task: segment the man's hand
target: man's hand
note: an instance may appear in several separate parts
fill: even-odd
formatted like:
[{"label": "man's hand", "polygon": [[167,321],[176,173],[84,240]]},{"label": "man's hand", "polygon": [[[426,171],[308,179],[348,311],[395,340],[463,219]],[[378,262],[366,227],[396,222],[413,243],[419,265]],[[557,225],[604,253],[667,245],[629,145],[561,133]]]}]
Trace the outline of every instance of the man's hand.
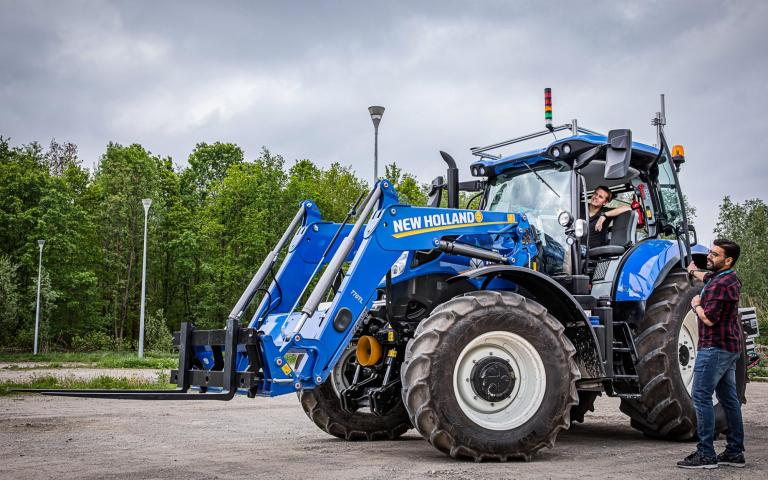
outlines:
[{"label": "man's hand", "polygon": [[696,295],[691,301],[691,307],[694,308],[695,308],[701,304],[701,299],[700,295]]},{"label": "man's hand", "polygon": [[694,262],[692,260],[686,268],[689,273],[690,274],[692,275],[694,271],[698,270],[698,268]]},{"label": "man's hand", "polygon": [[606,218],[603,214],[602,216],[600,216],[595,225],[595,230],[599,232],[601,231]]}]

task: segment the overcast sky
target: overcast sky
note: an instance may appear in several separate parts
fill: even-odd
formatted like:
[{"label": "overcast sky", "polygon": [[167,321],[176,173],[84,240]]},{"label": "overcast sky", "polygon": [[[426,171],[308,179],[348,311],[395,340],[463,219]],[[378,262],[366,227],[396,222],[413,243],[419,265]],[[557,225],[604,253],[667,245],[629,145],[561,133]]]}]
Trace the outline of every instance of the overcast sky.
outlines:
[{"label": "overcast sky", "polygon": [[0,0],[0,133],[17,145],[37,140],[46,146],[50,139],[77,144],[85,166],[93,167],[111,140],[122,144],[139,143],[156,155],[170,156],[181,166],[197,142],[235,142],[252,160],[264,146],[292,162],[306,157],[323,166],[336,162],[351,166],[366,180],[373,176],[373,129],[366,107],[376,104],[387,107],[379,130],[379,165],[396,162],[424,182],[445,171],[437,150],[452,152],[467,179],[471,148],[539,130],[543,127],[543,87],[553,88],[555,124],[577,118],[582,126],[601,131],[631,127],[636,141],[656,141],[650,120],[659,108],[659,93],[666,93],[669,142],[685,145],[687,161],[680,176],[683,188],[698,211],[697,226],[704,244],[710,240],[721,198],[727,194],[737,201],[758,197],[768,201],[768,162],[765,151],[768,68],[768,1],[593,2],[454,1],[160,2],[28,2]]}]

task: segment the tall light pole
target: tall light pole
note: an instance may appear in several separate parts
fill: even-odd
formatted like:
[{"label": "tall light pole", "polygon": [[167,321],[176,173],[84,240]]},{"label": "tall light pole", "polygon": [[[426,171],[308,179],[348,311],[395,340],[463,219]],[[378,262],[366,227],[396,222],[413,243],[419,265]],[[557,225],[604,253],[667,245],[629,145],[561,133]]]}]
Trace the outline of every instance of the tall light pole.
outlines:
[{"label": "tall light pole", "polygon": [[152,202],[152,199],[141,199],[144,209],[144,230],[143,253],[142,280],[140,314],[140,329],[139,336],[138,357],[143,359],[144,353],[144,341],[145,319],[145,303],[146,281],[146,268],[147,246],[147,226],[148,212]]},{"label": "tall light pole", "polygon": [[378,127],[382,117],[385,110],[384,106],[370,106],[368,109],[372,120],[374,125],[375,133],[374,163],[374,176],[373,181],[375,185],[378,179],[378,175],[377,171],[378,167],[378,150],[377,146],[378,140]]},{"label": "tall light pole", "polygon": [[38,239],[39,251],[38,280],[37,285],[36,310],[35,330],[34,337],[34,345],[33,354],[37,356],[38,352],[39,324],[40,306],[41,278],[42,253],[45,240],[41,239],[39,241]]}]

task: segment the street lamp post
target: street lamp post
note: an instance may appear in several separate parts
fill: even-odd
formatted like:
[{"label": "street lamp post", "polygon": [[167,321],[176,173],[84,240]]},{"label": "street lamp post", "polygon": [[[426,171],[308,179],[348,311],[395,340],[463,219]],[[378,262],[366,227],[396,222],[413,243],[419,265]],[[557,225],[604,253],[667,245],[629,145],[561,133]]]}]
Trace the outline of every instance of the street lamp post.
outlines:
[{"label": "street lamp post", "polygon": [[34,343],[33,354],[38,355],[39,324],[40,306],[41,278],[42,253],[45,240],[41,239],[39,241],[38,239],[39,251],[38,280],[37,285],[36,310],[35,328],[34,339]]},{"label": "street lamp post", "polygon": [[374,160],[374,176],[373,180],[375,184],[378,179],[378,175],[377,171],[378,165],[378,150],[377,146],[378,140],[378,127],[382,117],[385,110],[384,106],[370,106],[368,109],[372,120],[374,125],[375,133]]},{"label": "street lamp post", "polygon": [[141,296],[140,315],[140,326],[138,352],[138,357],[143,359],[144,353],[144,341],[145,319],[145,303],[146,281],[146,268],[147,246],[147,226],[148,212],[152,202],[152,199],[141,199],[144,209],[144,230],[143,253],[142,278]]}]

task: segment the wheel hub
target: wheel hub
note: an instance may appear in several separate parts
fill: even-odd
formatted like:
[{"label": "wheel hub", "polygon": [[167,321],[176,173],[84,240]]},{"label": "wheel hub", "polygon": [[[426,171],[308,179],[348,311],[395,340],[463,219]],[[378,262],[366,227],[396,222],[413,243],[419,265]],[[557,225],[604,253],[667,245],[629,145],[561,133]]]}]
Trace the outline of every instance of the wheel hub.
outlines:
[{"label": "wheel hub", "polygon": [[489,402],[496,402],[508,398],[514,389],[516,378],[513,370],[509,362],[496,357],[490,356],[482,359],[476,363],[472,369],[470,376],[472,386],[475,393],[483,399]]}]

